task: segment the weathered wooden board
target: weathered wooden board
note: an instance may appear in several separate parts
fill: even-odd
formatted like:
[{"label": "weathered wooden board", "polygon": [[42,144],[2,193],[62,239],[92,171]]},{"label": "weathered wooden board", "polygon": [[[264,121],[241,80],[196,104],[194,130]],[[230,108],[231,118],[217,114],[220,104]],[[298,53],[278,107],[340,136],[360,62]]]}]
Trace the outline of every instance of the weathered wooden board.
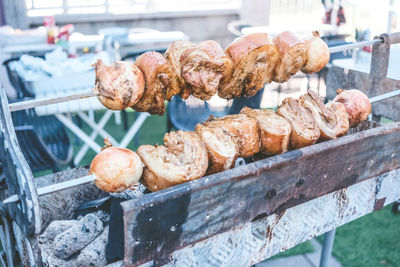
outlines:
[{"label": "weathered wooden board", "polygon": [[[195,267],[208,267],[219,266],[223,267],[238,266],[250,266],[268,258],[305,241],[313,238],[372,212],[383,205],[387,205],[400,198],[400,168],[389,173],[358,183],[347,188],[333,192],[288,209],[282,213],[276,213],[240,227],[201,241],[191,246],[187,246],[172,253],[165,261],[163,267],[184,267],[188,266]],[[157,261],[151,260],[140,267],[147,267],[157,265]],[[119,265],[112,265],[116,267],[123,266],[121,262]]]},{"label": "weathered wooden board", "polygon": [[243,225],[249,222],[300,204],[323,195],[395,169],[400,168],[400,122],[375,128],[279,155],[230,170],[212,175],[158,192],[146,195],[139,199],[123,202],[125,229],[125,262],[128,266],[141,264],[151,260],[165,260],[175,250]]}]

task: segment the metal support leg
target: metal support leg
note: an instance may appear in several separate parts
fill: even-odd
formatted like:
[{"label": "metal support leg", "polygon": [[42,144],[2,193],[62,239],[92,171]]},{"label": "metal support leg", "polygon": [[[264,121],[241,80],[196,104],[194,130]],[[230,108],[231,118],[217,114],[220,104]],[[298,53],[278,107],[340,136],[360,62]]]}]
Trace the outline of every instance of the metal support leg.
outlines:
[{"label": "metal support leg", "polygon": [[329,261],[331,257],[332,250],[335,236],[336,229],[334,229],[324,234],[324,240],[322,248],[321,256],[320,261],[320,267],[328,267],[329,265]]}]

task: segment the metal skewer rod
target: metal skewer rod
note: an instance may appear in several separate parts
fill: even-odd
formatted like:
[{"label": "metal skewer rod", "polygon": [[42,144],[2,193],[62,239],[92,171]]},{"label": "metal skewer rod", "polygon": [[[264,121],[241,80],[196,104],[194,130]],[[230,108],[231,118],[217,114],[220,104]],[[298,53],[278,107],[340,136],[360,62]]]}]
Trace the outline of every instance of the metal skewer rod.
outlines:
[{"label": "metal skewer rod", "polygon": [[371,103],[377,102],[382,100],[390,98],[395,96],[400,95],[400,90],[396,90],[394,91],[393,91],[380,95],[373,97],[372,97],[369,99]]},{"label": "metal skewer rod", "polygon": [[[95,177],[93,175],[90,175],[83,177],[64,182],[51,185],[39,188],[38,189],[38,195],[41,196],[53,193],[59,191],[74,187],[80,185],[90,183],[95,181]],[[400,90],[396,90],[381,95],[369,98],[371,103],[373,103],[390,98],[396,96],[400,95]],[[3,204],[7,204],[16,202],[19,200],[18,195],[14,194],[3,201]]]},{"label": "metal skewer rod", "polygon": [[329,51],[331,54],[333,53],[350,50],[366,46],[378,44],[383,42],[382,41],[381,39],[373,39],[375,40],[365,41],[359,42],[342,45],[329,47]]},{"label": "metal skewer rod", "polygon": [[[42,196],[53,193],[59,191],[67,189],[80,185],[94,182],[96,178],[92,175],[88,175],[83,177],[51,185],[38,188],[37,193],[38,191],[38,196]],[[7,204],[17,202],[19,199],[17,194],[15,194],[3,200],[3,204]]]},{"label": "metal skewer rod", "polygon": [[79,93],[75,94],[57,97],[53,97],[37,99],[30,100],[13,103],[9,105],[9,108],[11,112],[27,109],[46,105],[59,103],[64,102],[81,99],[88,98],[92,97],[97,95],[92,91],[88,91],[88,92]]}]

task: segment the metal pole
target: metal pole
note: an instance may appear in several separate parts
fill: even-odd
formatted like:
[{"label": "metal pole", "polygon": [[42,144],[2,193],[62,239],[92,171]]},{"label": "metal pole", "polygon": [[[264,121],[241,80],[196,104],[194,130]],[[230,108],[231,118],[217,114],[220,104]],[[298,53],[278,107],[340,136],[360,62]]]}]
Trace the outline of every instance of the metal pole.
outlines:
[{"label": "metal pole", "polygon": [[320,267],[328,267],[329,265],[329,261],[331,257],[332,250],[335,236],[336,229],[334,229],[324,234],[324,240],[322,248],[321,256],[320,261]]}]

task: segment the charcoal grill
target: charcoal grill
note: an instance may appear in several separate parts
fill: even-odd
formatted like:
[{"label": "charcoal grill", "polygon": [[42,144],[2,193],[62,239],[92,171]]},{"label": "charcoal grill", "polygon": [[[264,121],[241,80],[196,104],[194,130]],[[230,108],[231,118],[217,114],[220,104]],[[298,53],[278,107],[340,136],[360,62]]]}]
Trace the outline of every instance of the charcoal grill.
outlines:
[{"label": "charcoal grill", "polygon": [[[400,198],[400,104],[398,96],[374,103],[372,118],[339,139],[327,141],[241,166],[138,198],[122,202],[124,226],[124,260],[119,265],[136,266],[144,264],[184,266],[249,266],[373,211],[378,210]],[[37,188],[41,186],[70,180],[87,175],[88,168],[76,168],[35,179],[20,149],[11,120],[10,112],[50,103],[54,103],[80,97],[91,97],[92,93],[60,99],[49,99],[42,101],[26,102],[9,105],[4,90],[0,90],[1,97],[0,122],[0,152],[2,164],[0,200],[16,194],[20,201],[0,205],[1,218],[0,235],[4,255],[0,259],[7,266],[16,266],[21,263],[28,266],[42,266],[42,259],[37,237],[51,220],[70,218],[75,207],[88,200],[100,197],[103,193],[90,184],[82,185],[39,197]],[[331,48],[331,52],[344,51],[367,45],[373,45],[370,74],[334,67],[330,69],[327,79],[327,96],[333,98],[336,88],[359,88],[370,97],[377,97],[400,89],[400,82],[386,77],[391,44],[400,43],[400,33],[390,35],[384,34],[371,41]],[[396,122],[383,125],[379,124],[382,116]]]}]

